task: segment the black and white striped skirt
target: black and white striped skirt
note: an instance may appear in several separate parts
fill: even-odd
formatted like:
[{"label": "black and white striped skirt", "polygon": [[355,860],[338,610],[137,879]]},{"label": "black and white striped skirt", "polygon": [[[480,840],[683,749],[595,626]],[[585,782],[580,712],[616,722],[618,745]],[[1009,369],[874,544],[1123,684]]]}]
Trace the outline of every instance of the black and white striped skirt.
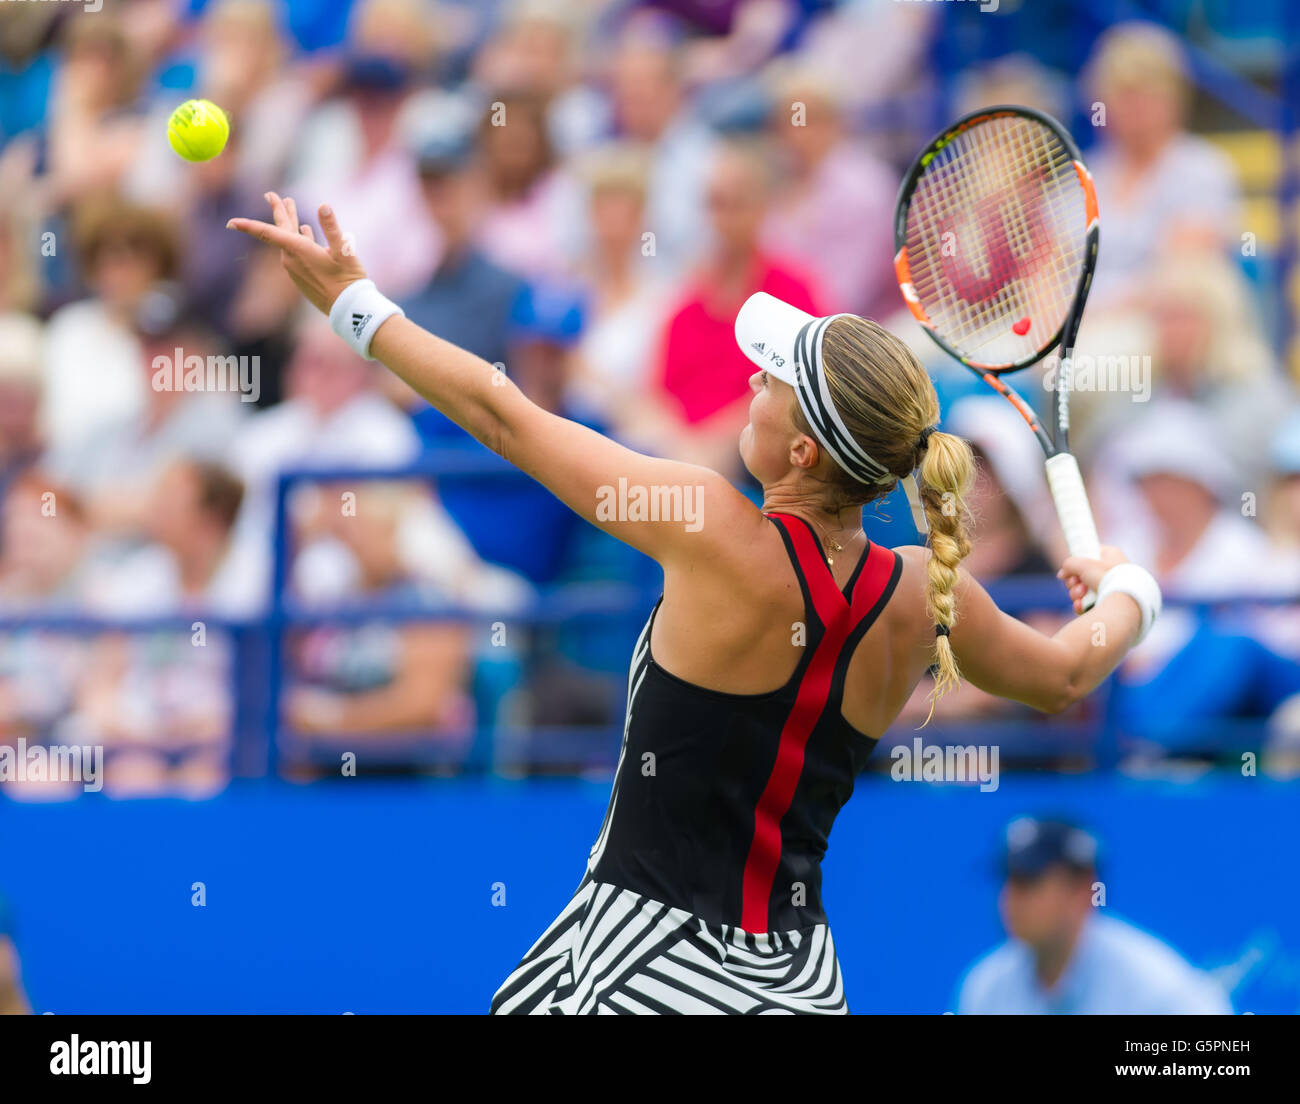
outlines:
[{"label": "black and white striped skirt", "polygon": [[825,924],[787,932],[754,934],[730,925],[711,924],[688,912],[592,878],[589,872],[566,908],[530,950],[494,995],[491,1014],[848,1014],[839,965],[829,927]]}]

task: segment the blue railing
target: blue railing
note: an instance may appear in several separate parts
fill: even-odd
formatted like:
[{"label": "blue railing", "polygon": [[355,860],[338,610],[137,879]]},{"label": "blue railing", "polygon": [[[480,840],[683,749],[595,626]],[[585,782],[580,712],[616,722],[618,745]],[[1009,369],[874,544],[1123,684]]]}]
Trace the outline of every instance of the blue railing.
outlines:
[{"label": "blue railing", "polygon": [[[326,624],[451,621],[487,626],[500,619],[520,629],[621,626],[632,641],[658,594],[658,586],[648,579],[560,584],[545,588],[521,608],[498,612],[438,601],[364,600],[327,608],[295,601],[288,584],[293,553],[288,505],[293,488],[304,483],[430,480],[445,486],[458,480],[527,482],[528,478],[493,455],[456,451],[431,454],[414,467],[394,469],[319,469],[285,472],[278,481],[275,511],[273,589],[266,613],[244,621],[193,615],[124,620],[63,613],[0,617],[0,632],[38,630],[87,636],[110,632],[190,634],[196,622],[231,641],[230,693],[233,704],[232,774],[253,777],[278,773],[286,743],[294,745],[295,757],[311,761],[314,752],[282,725],[282,703],[286,677],[284,647],[287,633]],[[371,758],[455,764],[471,771],[491,771],[502,766],[501,751],[525,740],[538,744],[526,758],[530,765],[547,761],[574,764],[584,757],[597,767],[613,764],[621,726],[616,722],[601,730],[573,728],[517,729],[498,718],[493,708],[479,714],[468,747],[370,734],[357,740]],[[996,742],[1007,756],[1021,758],[1083,758],[1103,767],[1118,761],[1120,751],[1106,708],[1107,686],[1089,700],[1084,714],[1053,718],[1016,716],[987,721],[935,722],[923,733],[927,741]],[[1000,607],[1013,614],[1068,610],[1059,582],[1052,577],[994,580],[987,588]],[[1263,729],[1258,721],[1230,723],[1241,727],[1243,743],[1257,745]],[[1175,594],[1165,604],[1209,612],[1236,604],[1181,602]],[[882,743],[909,742],[914,734],[902,728],[886,735]]]}]

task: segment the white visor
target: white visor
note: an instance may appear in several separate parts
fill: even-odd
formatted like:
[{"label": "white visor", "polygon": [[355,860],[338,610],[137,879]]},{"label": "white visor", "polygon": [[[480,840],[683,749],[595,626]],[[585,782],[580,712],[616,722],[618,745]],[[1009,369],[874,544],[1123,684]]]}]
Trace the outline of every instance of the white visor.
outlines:
[{"label": "white visor", "polygon": [[752,362],[792,387],[796,385],[794,370],[795,344],[797,336],[804,327],[816,320],[814,316],[782,301],[767,293],[759,292],[749,297],[738,312],[735,324],[736,339],[740,348]]},{"label": "white visor", "polygon": [[[888,484],[898,478],[867,454],[849,432],[833,402],[821,369],[821,344],[827,328],[834,319],[852,315],[834,315],[818,318],[761,291],[750,296],[739,310],[734,328],[739,347],[754,364],[793,388],[815,438],[843,470],[863,483]],[[914,474],[901,477],[918,533],[927,533],[927,525]]]}]

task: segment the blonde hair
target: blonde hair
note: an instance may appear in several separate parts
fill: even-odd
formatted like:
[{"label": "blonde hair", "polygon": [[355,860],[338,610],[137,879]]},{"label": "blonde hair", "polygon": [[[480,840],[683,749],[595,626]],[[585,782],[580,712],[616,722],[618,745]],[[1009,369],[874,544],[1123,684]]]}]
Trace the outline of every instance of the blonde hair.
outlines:
[{"label": "blonde hair", "polygon": [[[1207,347],[1201,367],[1205,381],[1214,384],[1253,382],[1274,372],[1275,360],[1265,337],[1245,278],[1238,267],[1217,250],[1190,245],[1167,253],[1151,273],[1143,296],[1152,307],[1162,302],[1174,302],[1193,310],[1205,320],[1208,333]],[[1158,379],[1163,367],[1156,356],[1154,366]]]},{"label": "blonde hair", "polygon": [[[871,320],[843,315],[828,325],[822,344],[822,364],[832,401],[848,429],[862,448],[896,477],[903,477],[919,467],[918,484],[929,530],[926,595],[926,612],[940,630],[949,630],[958,620],[954,593],[960,562],[969,552],[967,495],[974,478],[974,458],[969,444],[959,436],[935,431],[923,442],[921,432],[939,421],[939,403],[932,383],[922,364],[904,343]],[[857,480],[831,461],[831,474],[826,481],[832,509],[866,504],[890,492],[897,483],[867,485]],[[935,700],[959,684],[960,675],[947,632],[935,634]],[[798,430],[813,436],[801,410],[795,406],[795,419]]]},{"label": "blonde hair", "polygon": [[1085,70],[1084,82],[1092,97],[1102,100],[1109,98],[1116,89],[1128,86],[1162,89],[1174,97],[1181,111],[1186,107],[1188,95],[1186,68],[1182,47],[1177,37],[1161,26],[1143,21],[1130,21],[1115,25],[1100,37]]},{"label": "blonde hair", "polygon": [[651,159],[649,149],[633,142],[612,142],[595,149],[578,162],[578,174],[591,195],[612,191],[632,194],[643,200],[647,196]]}]

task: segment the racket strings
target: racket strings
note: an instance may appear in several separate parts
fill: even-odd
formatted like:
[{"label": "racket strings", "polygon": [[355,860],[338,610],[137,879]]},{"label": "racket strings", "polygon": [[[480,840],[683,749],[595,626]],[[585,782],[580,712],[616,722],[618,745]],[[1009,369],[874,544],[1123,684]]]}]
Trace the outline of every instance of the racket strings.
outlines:
[{"label": "racket strings", "polygon": [[[995,319],[1018,304],[1025,311],[1043,312],[1042,289],[1051,285],[1051,272],[1041,272],[1033,283],[1015,279],[1020,271],[1041,266],[1045,260],[1060,265],[1042,231],[1044,183],[1050,184],[1051,150],[1044,141],[1045,130],[1027,125],[1003,125],[999,136],[988,125],[972,129],[966,142],[950,145],[946,156],[931,169],[939,187],[927,226],[931,234],[942,223],[937,261],[931,256],[928,270],[950,314],[966,314],[964,330]],[[962,228],[965,240],[961,242],[952,227]]]},{"label": "racket strings", "polygon": [[[977,128],[967,149],[955,148],[948,159],[940,201],[950,212],[942,220],[965,231],[963,242],[951,228],[941,233],[938,262],[930,267],[947,317],[957,316],[957,328],[972,348],[982,347],[989,338],[1005,333],[1005,317],[1010,313],[1043,319],[1055,313],[1046,293],[1053,287],[1053,272],[1042,268],[1045,261],[1060,269],[1061,258],[1044,235],[1043,189],[1051,152],[1025,148],[1036,127],[1006,127],[1001,146],[992,140],[986,128]],[[1034,271],[1037,280],[1017,279],[1022,271]]]},{"label": "racket strings", "polygon": [[[1048,127],[1022,116],[990,118],[961,132],[934,155],[917,182],[908,209],[906,240],[912,280],[919,301],[938,333],[963,355],[991,364],[1010,364],[1032,356],[1057,334],[1071,305],[1084,262],[1085,198],[1068,151]],[[1017,335],[1011,325],[1028,319],[1026,332]]]}]

